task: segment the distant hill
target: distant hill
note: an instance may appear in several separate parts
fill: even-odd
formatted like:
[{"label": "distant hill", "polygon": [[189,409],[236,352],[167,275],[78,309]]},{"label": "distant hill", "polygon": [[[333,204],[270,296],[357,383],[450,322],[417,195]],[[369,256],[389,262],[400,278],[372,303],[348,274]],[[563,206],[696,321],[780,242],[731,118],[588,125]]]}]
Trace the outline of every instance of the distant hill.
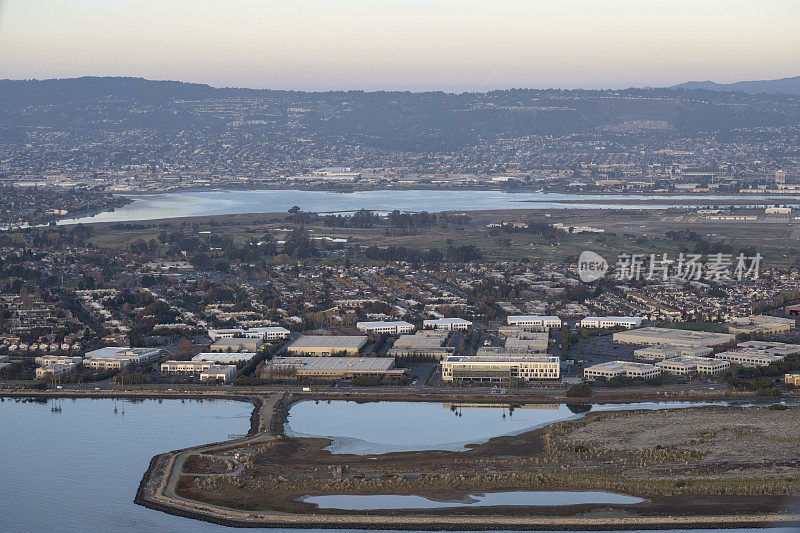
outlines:
[{"label": "distant hill", "polygon": [[711,81],[690,81],[671,87],[677,89],[700,89],[718,91],[744,92],[751,94],[778,93],[796,95],[800,95],[800,76],[794,77],[771,80],[742,81],[733,83],[721,84]]}]

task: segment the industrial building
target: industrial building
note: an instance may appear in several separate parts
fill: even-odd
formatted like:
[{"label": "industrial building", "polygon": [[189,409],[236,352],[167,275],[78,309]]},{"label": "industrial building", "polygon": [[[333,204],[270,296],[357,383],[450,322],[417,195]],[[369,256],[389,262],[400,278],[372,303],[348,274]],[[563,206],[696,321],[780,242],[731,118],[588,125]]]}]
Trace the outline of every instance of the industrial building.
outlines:
[{"label": "industrial building", "polygon": [[726,324],[728,328],[728,332],[735,335],[742,334],[779,334],[788,333],[795,324],[795,319],[777,317],[762,315],[737,318],[731,320]]},{"label": "industrial building", "polygon": [[700,357],[709,355],[713,353],[713,349],[708,347],[677,346],[671,345],[654,345],[641,348],[635,349],[633,354],[635,358],[645,361],[660,361],[682,357]]},{"label": "industrial building", "polygon": [[675,375],[688,375],[695,374],[714,375],[726,372],[730,369],[731,365],[729,361],[703,357],[694,357],[686,356],[657,362],[655,365],[663,371]]},{"label": "industrial building", "polygon": [[120,370],[130,364],[140,364],[154,361],[160,358],[162,354],[161,350],[149,348],[107,347],[85,353],[83,361],[84,367],[99,371],[106,370]]},{"label": "industrial building", "polygon": [[243,329],[239,328],[233,329],[212,329],[208,331],[209,338],[213,341],[228,338],[246,338],[266,340],[272,340],[285,339],[289,337],[290,333],[288,329],[281,327],[260,327],[256,328]]},{"label": "industrial building", "polygon": [[515,315],[507,316],[507,324],[510,326],[515,326],[525,330],[545,330],[551,328],[560,328],[562,323],[560,318],[556,316]]},{"label": "industrial building", "polygon": [[504,341],[504,348],[509,352],[523,352],[546,353],[549,346],[549,334],[546,332],[517,330],[508,333]]},{"label": "industrial building", "polygon": [[580,322],[580,327],[585,328],[609,328],[620,327],[630,328],[642,326],[642,317],[623,317],[601,316],[599,317],[589,317],[583,318]]},{"label": "industrial building", "polygon": [[434,329],[451,331],[456,330],[467,330],[472,327],[473,323],[467,320],[459,318],[442,318],[438,319],[429,319],[423,321],[423,329]]},{"label": "industrial building", "polygon": [[192,361],[200,361],[223,365],[226,364],[235,364],[249,361],[256,356],[256,352],[229,353],[221,352],[207,353],[199,353],[192,358]]},{"label": "industrial building", "polygon": [[740,350],[731,350],[715,354],[715,358],[727,361],[731,363],[747,367],[758,367],[767,366],[772,363],[781,361],[785,358],[780,355],[774,355],[762,351],[750,349],[742,349]]},{"label": "industrial building", "polygon": [[712,347],[734,342],[735,335],[727,333],[716,333],[656,327],[646,327],[625,331],[618,332],[613,334],[613,341],[621,343],[647,345],[663,345],[705,347]]},{"label": "industrial building", "polygon": [[483,356],[450,356],[442,360],[442,381],[458,381],[488,383],[505,381],[516,379],[527,381],[544,380],[560,380],[560,361],[559,357],[543,355],[505,355]]},{"label": "industrial building", "polygon": [[610,379],[617,376],[622,376],[632,378],[639,378],[646,379],[655,377],[661,374],[661,369],[654,365],[644,363],[620,361],[612,361],[591,366],[584,369],[584,378],[588,380],[596,380],[600,378]]},{"label": "industrial building", "polygon": [[405,369],[394,369],[394,359],[389,357],[276,357],[262,370],[262,376],[268,378],[276,375],[291,376],[313,380],[340,380],[351,379],[361,376],[372,376],[393,381],[399,381],[403,379],[406,373]]},{"label": "industrial building", "polygon": [[292,342],[286,349],[288,354],[300,356],[327,356],[338,355],[353,356],[357,355],[366,344],[369,339],[365,336],[324,336],[304,335]]},{"label": "industrial building", "polygon": [[230,338],[221,338],[209,346],[209,350],[212,352],[228,352],[232,353],[247,352],[257,352],[263,345],[263,340],[260,338],[248,338],[232,337]]},{"label": "industrial building", "polygon": [[444,344],[449,335],[448,331],[436,330],[423,330],[411,335],[403,335],[398,338],[387,354],[395,357],[412,356],[417,356],[434,357],[438,359],[451,355],[454,351],[454,347],[445,347]]},{"label": "industrial building", "polygon": [[365,333],[369,334],[373,333],[382,334],[398,335],[413,332],[415,328],[414,325],[404,321],[394,321],[390,322],[378,321],[368,321],[364,322],[357,322],[356,325],[357,329]]}]

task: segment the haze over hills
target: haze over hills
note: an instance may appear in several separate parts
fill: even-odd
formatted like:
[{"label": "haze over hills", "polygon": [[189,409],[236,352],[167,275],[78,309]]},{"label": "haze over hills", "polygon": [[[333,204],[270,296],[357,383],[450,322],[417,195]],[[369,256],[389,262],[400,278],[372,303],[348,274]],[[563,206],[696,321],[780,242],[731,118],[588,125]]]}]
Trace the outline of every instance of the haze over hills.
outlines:
[{"label": "haze over hills", "polygon": [[621,174],[622,169],[665,169],[678,164],[697,166],[743,165],[750,170],[752,161],[769,161],[771,165],[793,169],[800,154],[800,102],[795,96],[666,88],[636,88],[617,90],[512,89],[470,93],[329,91],[313,92],[220,88],[201,84],[114,77],[86,77],[71,79],[31,80],[0,80],[0,176],[36,176],[48,173],[84,174],[125,172],[128,167],[145,168],[156,174],[250,176],[287,175],[325,166],[388,167],[419,173],[493,173],[592,168],[599,175]]},{"label": "haze over hills", "polygon": [[711,81],[691,81],[673,86],[673,88],[682,89],[700,89],[718,91],[744,92],[751,94],[773,94],[778,93],[796,95],[800,95],[800,76],[769,80],[742,81],[726,84],[722,84]]}]

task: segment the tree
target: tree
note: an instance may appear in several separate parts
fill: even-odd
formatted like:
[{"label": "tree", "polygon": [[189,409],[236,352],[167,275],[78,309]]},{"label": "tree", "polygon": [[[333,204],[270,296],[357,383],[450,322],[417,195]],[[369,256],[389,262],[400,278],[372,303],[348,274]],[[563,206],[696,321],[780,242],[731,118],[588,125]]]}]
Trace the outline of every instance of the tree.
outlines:
[{"label": "tree", "polygon": [[579,383],[569,388],[566,394],[567,397],[587,397],[591,396],[592,392],[590,387],[585,383]]}]

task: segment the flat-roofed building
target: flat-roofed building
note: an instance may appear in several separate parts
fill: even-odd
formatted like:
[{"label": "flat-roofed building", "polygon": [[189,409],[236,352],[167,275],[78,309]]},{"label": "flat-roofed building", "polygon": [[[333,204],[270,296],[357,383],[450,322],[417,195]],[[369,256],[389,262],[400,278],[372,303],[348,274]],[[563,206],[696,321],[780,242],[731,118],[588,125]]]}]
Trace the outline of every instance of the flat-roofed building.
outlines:
[{"label": "flat-roofed building", "polygon": [[230,338],[221,338],[210,345],[208,349],[212,352],[227,352],[232,353],[247,352],[251,353],[256,352],[263,346],[263,339],[259,338],[251,338],[234,337]]},{"label": "flat-roofed building", "polygon": [[726,324],[728,328],[728,332],[735,335],[742,334],[777,334],[788,333],[795,324],[795,320],[793,319],[761,315],[755,316],[736,318],[731,320]]},{"label": "flat-roofed building", "polygon": [[551,381],[560,379],[560,361],[559,357],[543,355],[478,355],[474,356],[449,356],[442,360],[442,381],[478,382],[483,383],[501,382],[517,379],[528,381],[546,380]]},{"label": "flat-roofed building", "polygon": [[620,327],[630,328],[642,326],[642,317],[626,317],[604,316],[599,316],[597,317],[589,317],[583,318],[580,322],[580,327],[587,328],[609,328]]},{"label": "flat-roofed building", "polygon": [[364,321],[356,323],[357,329],[368,334],[372,333],[396,335],[413,332],[415,328],[414,325],[404,321],[392,321],[388,322],[384,321]]},{"label": "flat-roofed building", "polygon": [[507,317],[507,324],[510,326],[515,326],[527,330],[544,330],[552,328],[560,328],[562,323],[560,318],[557,316],[520,315],[519,315],[511,315]]},{"label": "flat-roofed building", "polygon": [[199,374],[201,372],[215,365],[213,362],[205,361],[196,361],[193,360],[189,361],[165,361],[160,366],[161,373]]},{"label": "flat-roofed building", "polygon": [[759,341],[748,341],[739,343],[739,347],[741,348],[757,350],[772,355],[777,355],[786,356],[796,354],[800,354],[800,345],[777,342]]},{"label": "flat-roofed building", "polygon": [[523,331],[509,333],[504,340],[504,348],[510,352],[521,352],[546,353],[549,346],[549,333],[542,331],[534,331],[532,332]]},{"label": "flat-roofed building", "polygon": [[37,356],[35,359],[35,363],[40,366],[46,366],[56,364],[71,364],[80,365],[84,359],[82,357],[72,356],[67,356],[47,355],[45,356]]},{"label": "flat-roofed building", "polygon": [[795,386],[795,387],[800,386],[800,374],[794,373],[796,374],[785,374],[784,378],[784,382],[785,384]]},{"label": "flat-roofed building", "polygon": [[610,379],[617,376],[622,376],[632,378],[639,378],[646,379],[655,377],[661,374],[661,369],[656,366],[645,363],[621,361],[612,361],[591,366],[584,369],[584,378],[588,380],[596,380],[600,378]]},{"label": "flat-roofed building", "polygon": [[57,376],[69,373],[79,365],[76,363],[55,363],[35,368],[35,375],[36,379],[42,379],[51,376]]},{"label": "flat-roofed building", "polygon": [[327,336],[303,335],[287,346],[286,350],[288,354],[302,356],[322,356],[341,355],[352,356],[357,355],[366,344],[369,339],[365,336]]},{"label": "flat-roofed building", "polygon": [[428,319],[423,321],[423,328],[428,329],[434,329],[451,331],[456,330],[467,330],[472,327],[473,323],[470,321],[460,318],[441,318],[439,319]]},{"label": "flat-roofed building", "polygon": [[198,379],[202,382],[223,382],[227,383],[233,380],[237,373],[237,369],[235,365],[213,365],[201,372]]},{"label": "flat-roofed building", "polygon": [[731,363],[747,367],[758,367],[767,366],[772,363],[781,361],[785,358],[780,355],[774,355],[761,351],[749,349],[731,350],[715,354],[715,358],[727,361]]},{"label": "flat-roofed building", "polygon": [[277,376],[292,376],[314,380],[342,380],[351,379],[361,376],[372,376],[392,381],[398,381],[403,379],[406,373],[405,369],[394,368],[394,359],[389,357],[276,357],[267,364],[262,372],[262,377],[267,378]]},{"label": "flat-roofed building", "polygon": [[734,342],[736,335],[729,334],[655,327],[646,327],[613,333],[613,340],[620,343],[648,345],[670,345],[679,346],[712,347]]},{"label": "flat-roofed building", "polygon": [[715,375],[729,371],[731,365],[729,361],[711,358],[701,357],[690,357],[686,356],[657,362],[654,364],[665,372],[675,375],[689,375],[694,374]]},{"label": "flat-roofed building", "polygon": [[681,357],[700,357],[710,355],[714,349],[707,347],[678,346],[670,345],[653,345],[634,350],[634,358],[646,361],[659,361]]},{"label": "flat-roofed building", "polygon": [[256,352],[229,353],[221,352],[215,352],[211,353],[205,352],[204,353],[200,353],[192,357],[192,361],[204,361],[219,365],[234,364],[251,361],[256,355]]},{"label": "flat-roofed building", "polygon": [[210,340],[214,341],[225,338],[246,338],[266,340],[270,340],[285,339],[289,337],[290,333],[288,329],[281,327],[259,327],[246,329],[241,328],[223,329],[212,329],[208,332]]},{"label": "flat-roofed building", "polygon": [[445,347],[444,344],[449,334],[448,331],[438,330],[425,330],[419,331],[412,335],[403,335],[398,338],[387,354],[394,357],[417,356],[433,357],[440,359],[448,355],[452,355],[454,351],[454,347]]},{"label": "flat-roofed building", "polygon": [[162,354],[161,349],[143,348],[115,347],[108,347],[86,352],[83,361],[84,367],[96,370],[120,370],[130,364],[139,364],[151,362],[160,358]]}]

